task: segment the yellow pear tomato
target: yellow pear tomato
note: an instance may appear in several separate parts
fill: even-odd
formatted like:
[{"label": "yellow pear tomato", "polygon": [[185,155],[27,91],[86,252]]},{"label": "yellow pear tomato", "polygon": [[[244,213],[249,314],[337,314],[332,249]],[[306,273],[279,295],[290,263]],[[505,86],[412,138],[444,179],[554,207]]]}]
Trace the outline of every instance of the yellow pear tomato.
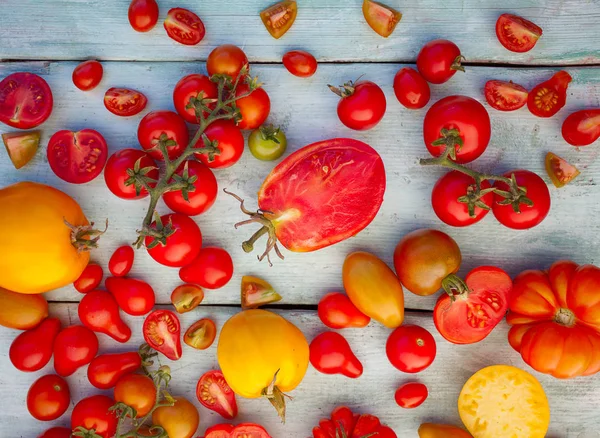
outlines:
[{"label": "yellow pear tomato", "polygon": [[444,425],[429,423],[424,423],[420,425],[418,430],[419,438],[473,438],[470,434],[462,429],[451,425]]}]

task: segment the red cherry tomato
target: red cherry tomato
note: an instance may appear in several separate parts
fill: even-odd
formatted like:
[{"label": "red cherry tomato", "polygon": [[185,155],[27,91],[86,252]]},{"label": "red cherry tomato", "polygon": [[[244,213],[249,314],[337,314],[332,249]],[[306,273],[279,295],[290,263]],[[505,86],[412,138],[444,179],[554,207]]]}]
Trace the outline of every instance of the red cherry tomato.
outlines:
[{"label": "red cherry tomato", "polygon": [[103,395],[96,395],[82,399],[76,404],[71,415],[71,429],[75,430],[79,427],[89,430],[94,429],[95,433],[103,438],[110,438],[114,436],[118,422],[115,412],[110,410],[110,407],[114,405],[115,401],[111,398]]},{"label": "red cherry tomato", "polygon": [[[468,204],[464,202],[466,197],[473,192],[476,188],[475,180],[470,176],[458,171],[451,171],[440,178],[433,188],[431,199],[433,209],[439,219],[450,226],[459,227],[468,226],[478,222],[486,216],[490,210],[481,207],[473,203],[473,215],[470,214]],[[493,204],[494,196],[492,192],[482,196],[479,201],[491,208]],[[485,190],[491,188],[490,184],[487,180],[481,181],[481,190]]]},{"label": "red cherry tomato", "polygon": [[203,213],[209,210],[213,205],[216,200],[218,189],[218,184],[216,178],[210,168],[200,162],[193,160],[189,160],[182,164],[176,174],[183,177],[185,173],[185,166],[187,163],[187,177],[197,177],[196,181],[191,184],[195,187],[195,191],[187,191],[187,201],[181,190],[167,192],[162,196],[165,203],[173,212],[183,214],[189,216],[195,216]]},{"label": "red cherry tomato", "polygon": [[99,355],[92,360],[88,367],[87,372],[88,379],[93,386],[100,389],[108,389],[114,387],[120,378],[125,375],[133,372],[139,369],[142,363],[141,358],[138,352],[125,352],[127,353],[105,354]]},{"label": "red cherry tomato", "polygon": [[565,141],[574,146],[586,146],[596,141],[600,136],[600,109],[592,109],[588,110],[583,110],[570,114],[563,123],[562,128],[562,134]]},{"label": "red cherry tomato", "polygon": [[[197,154],[197,156],[204,164],[210,168],[220,169],[229,167],[236,163],[242,156],[244,149],[244,138],[240,128],[235,125],[232,120],[218,120],[208,126],[204,133],[211,142],[218,142],[217,147],[220,153],[214,155],[214,159],[210,162],[209,155],[205,154]],[[203,148],[205,145],[202,137],[195,146],[195,148]]]},{"label": "red cherry tomato", "polygon": [[314,368],[318,371],[325,374],[341,374],[347,377],[353,378],[357,378],[361,376],[363,372],[363,368],[362,364],[354,354],[346,339],[338,333],[334,332],[324,332],[314,338],[309,347],[310,351],[309,359]]},{"label": "red cherry tomato", "polygon": [[[165,243],[163,243],[150,236],[145,237],[145,245],[150,256],[159,263],[171,267],[182,267],[192,263],[200,251],[202,244],[202,235],[200,229],[196,223],[187,216],[177,213],[164,215],[160,218],[161,222],[164,227],[169,227],[175,232],[166,238]],[[160,226],[154,221],[150,227],[156,229]]]},{"label": "red cherry tomato", "polygon": [[73,82],[76,87],[83,91],[88,91],[93,89],[101,82],[103,75],[103,68],[101,63],[95,60],[89,60],[81,63],[76,66],[73,72],[72,77]]},{"label": "red cherry tomato", "polygon": [[207,59],[207,71],[210,76],[217,74],[225,74],[230,76],[235,79],[239,74],[243,67],[248,65],[248,60],[243,50],[234,45],[226,44],[217,47],[211,51]]},{"label": "red cherry tomato", "polygon": [[159,15],[159,8],[157,2],[154,0],[132,0],[128,12],[128,19],[133,29],[139,32],[148,32],[156,25]]},{"label": "red cherry tomato", "polygon": [[[270,98],[266,91],[262,87],[260,88],[256,89],[249,95],[236,100],[235,105],[239,108],[242,118],[238,123],[238,127],[243,130],[252,130],[261,126],[266,120],[270,112]],[[246,94],[249,90],[248,85],[242,84],[236,88],[236,96],[240,96]]]},{"label": "red cherry tomato", "polygon": [[54,367],[58,375],[65,377],[69,376],[82,366],[89,364],[96,355],[98,351],[98,339],[94,332],[85,326],[77,325],[73,325],[64,329],[57,335],[53,345],[54,361]]},{"label": "red cherry tomato", "polygon": [[386,101],[384,93],[378,85],[370,81],[361,81],[356,83],[350,82],[339,88],[331,87],[329,88],[341,97],[337,107],[337,113],[340,120],[344,125],[351,129],[358,130],[367,130],[372,128],[378,124],[384,116],[386,109]]},{"label": "red cherry tomato", "polygon": [[101,282],[103,278],[103,271],[101,266],[95,263],[89,263],[83,271],[79,278],[73,283],[74,287],[78,292],[82,293],[86,293],[98,287]]},{"label": "red cherry tomato", "polygon": [[522,107],[527,103],[528,92],[523,86],[510,82],[495,80],[491,80],[485,83],[484,91],[486,99],[489,105],[498,110],[503,111],[513,111]]},{"label": "red cherry tomato", "polygon": [[[484,106],[474,99],[464,96],[448,96],[438,101],[429,108],[425,117],[423,127],[425,145],[431,154],[436,157],[442,155],[447,147],[456,147],[456,163],[468,163],[481,156],[488,146],[491,135],[491,125],[489,115]],[[458,143],[462,142],[462,146]]]},{"label": "red cherry tomato", "polygon": [[228,252],[222,248],[214,247],[207,247],[201,249],[197,257],[190,263],[180,269],[179,274],[181,280],[187,283],[193,283],[207,289],[217,289],[226,285],[232,277],[234,269],[233,262]]},{"label": "red cherry tomato", "polygon": [[152,348],[163,354],[169,359],[174,361],[179,359],[182,354],[180,323],[176,314],[167,310],[155,310],[146,317],[143,326],[143,333],[145,341]]},{"label": "red cherry tomato", "polygon": [[108,266],[110,273],[114,276],[119,277],[126,276],[130,271],[133,265],[135,254],[134,249],[129,245],[125,245],[116,249],[109,260]]},{"label": "red cherry tomato", "polygon": [[[178,114],[182,116],[187,122],[197,124],[198,122],[194,107],[188,107],[191,98],[198,99],[216,99],[218,95],[218,91],[216,83],[212,82],[207,76],[198,74],[191,74],[184,77],[176,84],[173,95],[174,106]],[[205,117],[209,114],[204,113]]]},{"label": "red cherry tomato", "polygon": [[415,408],[421,405],[428,397],[428,389],[424,384],[415,382],[410,382],[399,387],[395,394],[396,403],[401,407],[407,409]]},{"label": "red cherry tomato", "polygon": [[430,99],[430,87],[426,80],[415,70],[409,67],[404,67],[396,73],[394,80],[393,86],[395,94],[399,102],[408,109],[420,109],[427,105]]},{"label": "red cherry tomato", "polygon": [[548,80],[538,85],[532,89],[528,96],[527,105],[530,112],[536,116],[546,118],[555,115],[566,103],[568,85],[572,80],[571,75],[565,71],[559,71]]},{"label": "red cherry tomato", "polygon": [[186,331],[184,335],[184,342],[191,347],[200,350],[204,350],[208,348],[213,344],[216,337],[217,329],[215,323],[211,320],[207,318],[203,318],[190,326]]},{"label": "red cherry tomato", "polygon": [[37,437],[40,438],[71,438],[72,431],[68,428],[62,427],[54,427],[52,428],[47,430]]},{"label": "red cherry tomato", "polygon": [[230,420],[237,416],[238,411],[235,394],[226,381],[221,371],[214,371],[209,371],[202,375],[197,384],[196,390],[196,394],[199,402],[206,408],[216,412],[224,418]]},{"label": "red cherry tomato", "polygon": [[197,45],[204,37],[206,33],[204,25],[200,18],[195,13],[183,8],[173,8],[169,10],[167,17],[164,22],[164,27],[169,37],[177,42],[186,45]]},{"label": "red cherry tomato", "polygon": [[62,416],[68,408],[70,403],[70,392],[68,384],[62,377],[52,374],[43,376],[34,382],[30,388],[27,395],[27,407],[30,414],[36,419],[42,421],[52,421]]},{"label": "red cherry tomato", "polygon": [[[123,149],[111,155],[107,161],[104,173],[105,182],[110,191],[115,195],[123,199],[140,199],[148,196],[147,190],[141,185],[138,195],[134,184],[126,184],[130,177],[126,170],[130,169],[134,169],[138,160],[140,169],[150,168],[144,176],[152,180],[157,180],[159,176],[159,171],[155,161],[145,152],[138,149]],[[157,183],[149,183],[150,187],[154,187]]]},{"label": "red cherry tomato", "polygon": [[189,137],[189,132],[184,119],[175,112],[163,110],[150,112],[140,121],[138,128],[138,140],[141,146],[156,160],[164,160],[163,154],[158,147],[160,138],[168,140],[175,141],[176,145],[167,146],[168,155],[170,159],[174,159],[178,157],[188,145]]},{"label": "red cherry tomato", "polygon": [[496,34],[499,41],[504,47],[513,52],[527,52],[533,48],[542,34],[542,29],[530,21],[518,16],[510,14],[502,14],[498,19],[496,25]]},{"label": "red cherry tomato", "polygon": [[96,178],[102,171],[106,163],[108,156],[108,149],[106,141],[100,133],[91,129],[84,129],[77,132],[66,130],[57,131],[50,139],[47,149],[48,161],[53,172],[60,178],[72,184],[80,184],[89,182]]},{"label": "red cherry tomato", "polygon": [[[510,178],[514,173],[518,185],[526,189],[526,197],[532,201],[534,205],[528,205],[523,203],[519,203],[519,213],[516,212],[511,204],[503,205],[500,203],[506,199],[495,192],[494,203],[492,209],[494,215],[499,222],[509,228],[518,229],[526,229],[534,227],[543,221],[549,212],[551,205],[550,193],[546,184],[542,178],[536,174],[527,170],[515,170],[504,174],[505,177]],[[504,191],[510,190],[506,183],[496,181],[493,186]]]},{"label": "red cherry tomato", "polygon": [[437,349],[435,340],[429,331],[417,325],[402,325],[394,330],[388,339],[386,346],[386,353],[389,360],[392,365],[401,371],[407,373],[417,373],[429,367],[435,358]]},{"label": "red cherry tomato", "polygon": [[46,81],[38,75],[32,73],[18,72],[9,75],[0,82],[0,122],[4,123],[12,127],[22,129],[28,129],[33,128],[43,123],[51,115],[53,104],[53,98],[51,90]]},{"label": "red cherry tomato", "polygon": [[31,372],[41,370],[50,360],[53,353],[53,345],[57,336],[61,329],[61,322],[56,318],[46,318],[36,327],[28,330],[18,335],[11,344],[9,351],[9,357],[13,365],[20,371]]},{"label": "red cherry tomato", "polygon": [[88,292],[81,300],[78,307],[78,312],[79,318],[83,324],[91,330],[108,335],[117,341],[123,343],[127,342],[131,337],[131,330],[122,320],[119,313],[119,307],[115,299],[110,293],[99,290]]},{"label": "red cherry tomato", "polygon": [[429,42],[422,47],[417,57],[417,68],[424,79],[433,84],[441,84],[447,82],[458,70],[465,71],[461,64],[463,57],[457,45],[450,41],[442,39],[438,39]]},{"label": "red cherry tomato", "polygon": [[317,61],[313,55],[305,51],[296,50],[294,51],[290,51],[284,54],[282,61],[286,69],[293,75],[304,78],[314,75],[317,69]]},{"label": "red cherry tomato", "polygon": [[141,316],[146,314],[151,311],[155,303],[155,292],[149,284],[143,281],[131,278],[123,277],[108,277],[105,282],[106,288],[115,298],[120,308],[126,313],[135,316]]},{"label": "red cherry tomato", "polygon": [[104,105],[108,111],[118,116],[127,117],[135,115],[144,110],[147,104],[147,98],[143,93],[129,88],[116,88],[114,87],[107,90],[104,96]]},{"label": "red cherry tomato", "polygon": [[368,325],[370,321],[370,317],[360,312],[350,300],[348,296],[342,293],[327,293],[320,301],[318,305],[318,315],[322,322],[328,327],[336,329],[354,327],[364,327]]}]

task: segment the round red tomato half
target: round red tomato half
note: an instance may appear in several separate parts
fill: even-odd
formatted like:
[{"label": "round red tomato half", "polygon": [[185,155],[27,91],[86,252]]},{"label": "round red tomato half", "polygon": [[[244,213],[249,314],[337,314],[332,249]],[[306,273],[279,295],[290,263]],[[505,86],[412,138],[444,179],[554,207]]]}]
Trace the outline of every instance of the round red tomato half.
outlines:
[{"label": "round red tomato half", "polygon": [[565,71],[559,71],[548,80],[534,87],[528,96],[527,105],[531,113],[536,116],[546,118],[551,117],[557,113],[566,103],[568,86],[572,79],[571,75]]},{"label": "round red tomato half", "polygon": [[186,190],[185,197],[182,190],[166,192],[163,196],[165,203],[173,212],[183,214],[189,216],[195,216],[203,213],[209,210],[215,202],[218,191],[218,186],[216,178],[213,173],[206,165],[194,160],[183,162],[176,174],[185,179],[186,178],[197,177],[196,181],[192,183],[194,187],[193,191]]},{"label": "round red tomato half", "polygon": [[114,88],[114,87],[107,90],[104,97],[104,104],[108,111],[118,116],[125,117],[132,116],[137,114],[144,110],[147,104],[147,99],[145,95],[138,91],[127,88]]},{"label": "round red tomato half", "polygon": [[12,127],[22,129],[28,129],[33,128],[43,123],[50,116],[53,106],[53,98],[51,90],[46,81],[36,74],[24,72],[18,72],[9,75],[0,82],[0,122],[4,123]]},{"label": "round red tomato half", "polygon": [[[155,181],[159,178],[159,171],[155,161],[144,151],[137,149],[123,149],[110,156],[105,167],[104,176],[106,184],[110,191],[115,195],[123,199],[140,199],[148,196],[148,192],[143,186],[139,186],[139,192],[136,187],[128,172],[128,170],[133,170],[138,162],[142,177],[143,176]],[[155,186],[154,182],[148,182],[151,187]]]},{"label": "round red tomato half", "polygon": [[527,52],[533,48],[542,34],[542,29],[530,21],[518,16],[510,14],[502,14],[498,19],[496,25],[496,34],[499,41],[504,47],[513,52]]},{"label": "round red tomato half", "polygon": [[106,141],[100,133],[91,129],[85,129],[77,132],[66,130],[59,131],[52,136],[48,143],[47,152],[48,161],[53,172],[60,178],[70,183],[76,184],[80,184],[89,182],[96,178],[102,171],[106,163],[108,156],[108,149]]},{"label": "round red tomato half", "polygon": [[164,27],[169,37],[178,42],[185,45],[196,45],[205,37],[205,28],[203,23],[197,15],[187,9],[179,8],[174,8],[169,10],[167,17],[164,22]]},{"label": "round red tomato half", "polygon": [[[175,108],[178,114],[182,116],[187,122],[197,124],[198,122],[194,108],[189,99],[216,99],[218,95],[218,91],[216,83],[212,82],[207,76],[198,74],[191,74],[182,78],[176,85],[173,94],[173,99]],[[208,116],[205,111],[204,116]]]},{"label": "round red tomato half", "polygon": [[167,145],[168,156],[171,160],[177,158],[184,150],[187,147],[189,139],[189,132],[184,119],[175,112],[163,110],[150,112],[140,121],[138,128],[138,140],[143,149],[147,151],[154,159],[163,161],[164,157],[159,147],[159,141],[162,139],[175,144]]},{"label": "round red tomato half", "polygon": [[426,80],[415,70],[409,67],[405,67],[398,71],[395,76],[393,86],[396,97],[401,104],[407,108],[412,109],[419,109],[424,107],[430,100],[430,87]]},{"label": "round red tomato half", "polygon": [[155,222],[152,223],[152,228],[170,230],[171,234],[162,241],[148,235],[145,239],[145,245],[150,256],[159,263],[171,267],[182,267],[191,263],[196,257],[200,251],[202,243],[202,235],[199,227],[192,219],[182,214],[175,213],[162,216],[159,223]]},{"label": "round red tomato half", "polygon": [[145,341],[152,348],[163,354],[171,360],[177,360],[181,357],[182,353],[180,326],[179,320],[175,313],[167,310],[155,310],[146,317],[143,326],[143,333]]},{"label": "round red tomato half", "polygon": [[210,371],[201,376],[197,384],[196,390],[196,394],[199,401],[203,406],[217,413],[226,419],[234,419],[237,415],[238,411],[235,394],[225,380],[221,371]]},{"label": "round red tomato half", "polygon": [[[244,150],[244,138],[240,128],[235,125],[232,120],[218,120],[209,125],[206,129],[204,133],[210,142],[216,142],[216,147],[220,152],[214,155],[212,162],[208,154],[196,154],[203,163],[210,168],[219,169],[230,167],[240,159]],[[204,141],[202,137],[194,147],[199,149],[205,147]]]},{"label": "round red tomato half", "polygon": [[513,111],[522,107],[527,103],[528,92],[523,86],[516,84],[511,81],[509,82],[497,80],[491,80],[485,83],[484,92],[488,104],[494,108],[501,111]]},{"label": "round red tomato half", "polygon": [[72,78],[74,85],[82,91],[88,91],[94,89],[100,82],[103,76],[103,68],[101,63],[95,60],[89,60],[79,64],[73,71]]}]

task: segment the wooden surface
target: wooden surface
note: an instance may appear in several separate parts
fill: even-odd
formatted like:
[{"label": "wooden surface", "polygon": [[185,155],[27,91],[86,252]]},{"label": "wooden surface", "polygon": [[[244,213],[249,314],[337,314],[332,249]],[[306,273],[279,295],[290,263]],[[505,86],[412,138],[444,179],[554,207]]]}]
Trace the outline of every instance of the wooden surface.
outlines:
[{"label": "wooden surface", "polygon": [[[561,257],[584,263],[600,263],[599,188],[596,181],[600,175],[599,144],[577,150],[565,143],[560,134],[561,123],[571,111],[600,105],[600,6],[599,1],[518,0],[506,1],[444,0],[408,1],[396,5],[405,15],[395,33],[387,40],[376,36],[363,21],[359,0],[301,0],[297,23],[280,41],[270,38],[256,14],[270,2],[235,0],[235,7],[223,7],[221,1],[186,2],[160,1],[162,18],[170,6],[188,7],[199,14],[207,26],[207,37],[198,47],[184,47],[169,40],[160,24],[148,34],[137,34],[129,27],[126,16],[128,1],[65,1],[1,0],[0,5],[0,60],[0,79],[15,71],[31,71],[42,75],[52,87],[55,103],[53,114],[42,127],[42,147],[34,161],[18,172],[0,150],[0,187],[25,179],[48,183],[74,196],[92,221],[110,220],[110,227],[93,259],[105,266],[114,248],[134,240],[146,207],[146,201],[122,201],[107,191],[102,177],[82,186],[69,185],[55,177],[47,163],[44,149],[51,134],[61,129],[98,129],[106,139],[111,151],[137,146],[136,129],[141,116],[119,119],[102,106],[103,91],[112,86],[129,86],[143,91],[149,98],[148,110],[172,108],[172,88],[183,75],[205,71],[203,61],[212,48],[224,42],[244,47],[272,100],[271,122],[282,126],[289,139],[289,153],[311,142],[334,137],[352,137],[370,143],[383,157],[389,182],[383,207],[371,225],[357,236],[332,247],[310,254],[285,253],[286,261],[276,261],[273,268],[242,252],[240,245],[255,229],[233,229],[233,224],[243,218],[235,201],[222,193],[209,213],[196,218],[207,245],[221,245],[233,255],[236,270],[233,280],[223,289],[207,292],[202,308],[183,318],[184,327],[203,316],[212,314],[220,327],[239,305],[240,276],[253,273],[271,282],[282,295],[282,313],[298,324],[309,340],[323,328],[313,311],[323,293],[341,289],[341,266],[346,255],[355,249],[369,250],[391,264],[394,245],[406,232],[423,227],[434,227],[450,233],[462,247],[464,273],[477,265],[496,264],[514,275],[526,268],[544,268]],[[520,232],[503,228],[491,215],[469,229],[454,229],[441,224],[430,207],[430,191],[443,170],[420,168],[417,158],[427,156],[421,135],[424,111],[407,111],[396,101],[391,86],[395,72],[405,63],[412,63],[422,43],[439,36],[453,39],[474,64],[442,86],[432,86],[432,102],[449,94],[465,94],[484,102],[494,125],[490,147],[472,166],[496,173],[522,167],[538,172],[549,183],[542,165],[545,152],[552,151],[580,167],[583,175],[560,191],[550,186],[553,204],[549,217],[537,228]],[[474,371],[495,363],[510,363],[530,370],[507,344],[505,325],[478,345],[458,347],[441,340],[430,320],[435,297],[419,297],[406,293],[406,308],[417,309],[407,320],[430,329],[438,341],[438,357],[433,366],[417,377],[430,388],[431,398],[417,410],[405,411],[395,405],[392,394],[399,383],[415,378],[394,370],[385,358],[384,346],[388,331],[374,323],[365,329],[344,332],[365,367],[365,375],[357,380],[321,375],[311,367],[303,384],[295,391],[288,424],[282,427],[266,401],[241,401],[241,420],[261,422],[277,438],[305,438],[316,421],[341,403],[378,415],[402,437],[414,438],[419,424],[427,419],[459,424],[455,401],[462,385]],[[597,377],[561,381],[537,374],[549,395],[552,411],[551,438],[598,438],[600,385]],[[535,118],[525,109],[510,113],[499,113],[485,104],[481,90],[487,79],[510,79],[529,88],[549,77],[562,65],[573,75],[566,108],[550,119]],[[8,360],[8,346],[17,333],[0,327],[0,385],[15,398],[0,400],[0,438],[33,437],[47,426],[28,416],[23,400],[30,383],[52,367],[31,375],[16,372]],[[342,126],[335,113],[338,98],[325,85],[338,84],[362,75],[383,87],[389,106],[383,121],[370,132],[354,132]],[[492,27],[501,12],[521,13],[543,27],[544,35],[533,51],[525,55],[508,52],[497,41]],[[217,172],[218,184],[246,198],[249,207],[255,208],[256,191],[272,167],[246,153],[235,167]],[[217,366],[213,348],[205,352],[185,350],[183,359],[173,365],[173,391],[192,398],[196,382],[201,373]],[[151,282],[160,304],[168,304],[171,290],[180,283],[177,270],[159,266],[141,249],[131,274]],[[70,77],[77,60],[92,57],[104,60],[105,78],[96,90],[85,93],[75,88]],[[282,53],[293,48],[309,49],[321,61],[317,74],[309,79],[294,78],[279,63]],[[46,294],[54,302],[50,312],[67,323],[77,322],[76,303],[81,297],[71,286]],[[70,379],[74,402],[97,391],[90,387],[82,370]],[[203,409],[199,435],[219,418]],[[103,352],[128,349],[100,335]],[[136,345],[141,341],[141,318],[130,318]],[[486,64],[519,64],[515,68]],[[0,133],[13,131],[2,124]],[[67,424],[67,415],[56,424]]]}]

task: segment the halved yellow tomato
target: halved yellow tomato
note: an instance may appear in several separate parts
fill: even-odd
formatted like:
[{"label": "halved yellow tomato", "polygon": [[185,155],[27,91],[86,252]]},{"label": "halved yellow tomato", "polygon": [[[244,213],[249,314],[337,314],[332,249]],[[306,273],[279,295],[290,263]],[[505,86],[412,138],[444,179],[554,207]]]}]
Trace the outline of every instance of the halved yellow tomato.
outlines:
[{"label": "halved yellow tomato", "polygon": [[386,38],[392,34],[396,26],[400,21],[403,15],[398,11],[381,3],[370,0],[364,0],[362,9],[364,17],[371,28],[379,35]]},{"label": "halved yellow tomato", "polygon": [[260,15],[262,21],[269,32],[274,38],[278,39],[286,33],[290,29],[296,18],[297,14],[297,4],[295,0],[284,0],[269,7],[261,12]]},{"label": "halved yellow tomato", "polygon": [[549,151],[546,156],[545,163],[546,171],[554,185],[558,188],[560,188],[569,183],[580,174],[580,171],[574,166],[569,163],[564,159]]},{"label": "halved yellow tomato", "polygon": [[35,155],[38,149],[40,140],[40,131],[33,131],[29,132],[18,132],[2,134],[2,138],[10,159],[16,169],[19,169],[27,164]]}]

